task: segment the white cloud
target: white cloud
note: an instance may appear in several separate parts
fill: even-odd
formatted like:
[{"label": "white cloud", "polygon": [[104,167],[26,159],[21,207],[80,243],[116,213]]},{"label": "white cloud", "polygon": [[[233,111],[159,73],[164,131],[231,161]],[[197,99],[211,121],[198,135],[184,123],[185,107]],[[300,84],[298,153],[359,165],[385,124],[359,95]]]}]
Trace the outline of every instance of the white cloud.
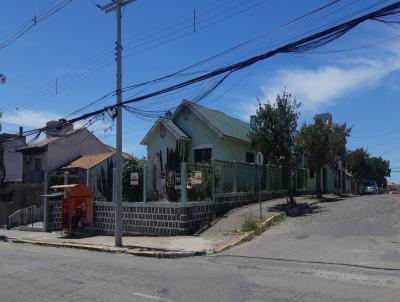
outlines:
[{"label": "white cloud", "polygon": [[304,108],[315,112],[321,105],[328,104],[349,93],[358,89],[372,87],[376,85],[384,78],[392,72],[400,70],[400,58],[396,55],[386,59],[378,60],[367,60],[365,59],[349,62],[343,66],[323,66],[313,69],[309,69],[297,68],[280,70],[272,81],[263,86],[261,89],[266,98],[272,99],[285,88],[303,104]]},{"label": "white cloud", "polygon": [[5,113],[4,114],[1,121],[6,124],[10,124],[14,125],[27,127],[32,128],[37,128],[45,126],[47,121],[60,119],[62,117],[58,114],[50,112],[42,111],[25,110],[21,110],[9,114]]}]

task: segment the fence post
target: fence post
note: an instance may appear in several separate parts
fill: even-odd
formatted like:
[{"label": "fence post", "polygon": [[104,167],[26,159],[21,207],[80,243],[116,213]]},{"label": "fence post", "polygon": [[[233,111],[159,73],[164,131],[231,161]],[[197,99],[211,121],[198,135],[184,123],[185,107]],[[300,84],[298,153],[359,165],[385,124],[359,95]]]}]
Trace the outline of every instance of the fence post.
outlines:
[{"label": "fence post", "polygon": [[233,192],[236,193],[237,191],[237,164],[236,160],[234,160],[234,164],[233,179]]},{"label": "fence post", "polygon": [[252,177],[251,190],[254,194],[255,190],[255,184],[256,172],[255,165],[256,164],[252,163]]},{"label": "fence post", "polygon": [[90,171],[91,173],[90,169],[87,169],[86,172],[86,184],[89,188],[90,186]]},{"label": "fence post", "polygon": [[146,203],[147,201],[147,166],[148,165],[144,164],[143,169],[143,202]]},{"label": "fence post", "polygon": [[69,172],[68,171],[64,171],[64,185],[67,185],[68,183],[68,176]]},{"label": "fence post", "polygon": [[185,206],[187,201],[187,163],[183,162],[181,164],[181,202],[182,206]]},{"label": "fence post", "polygon": [[268,193],[269,189],[270,173],[269,164],[267,164],[266,167],[266,187],[265,189]]},{"label": "fence post", "polygon": [[211,191],[212,195],[212,199],[215,203],[215,194],[216,190],[215,185],[215,159],[211,159],[211,163],[212,177],[212,186]]},{"label": "fence post", "polygon": [[[46,196],[44,196],[44,204],[43,208],[44,214],[43,218],[44,217],[43,221],[45,233],[49,231],[49,212],[48,201],[48,197]],[[46,171],[44,174],[44,183],[43,194],[46,195],[48,194],[48,174]]]},{"label": "fence post", "polygon": [[282,166],[279,166],[279,191],[282,191]]}]

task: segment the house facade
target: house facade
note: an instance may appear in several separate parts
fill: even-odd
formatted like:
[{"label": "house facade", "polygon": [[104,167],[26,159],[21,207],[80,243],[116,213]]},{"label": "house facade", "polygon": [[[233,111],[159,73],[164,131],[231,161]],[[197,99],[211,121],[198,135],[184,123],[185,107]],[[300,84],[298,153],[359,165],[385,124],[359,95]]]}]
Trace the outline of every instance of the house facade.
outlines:
[{"label": "house facade", "polygon": [[161,179],[167,157],[167,150],[175,150],[178,142],[182,153],[187,153],[187,161],[191,163],[196,162],[210,162],[211,159],[242,162],[254,162],[254,154],[248,134],[251,132],[250,124],[238,119],[231,117],[220,111],[211,109],[189,101],[183,101],[173,114],[172,113],[158,119],[144,138],[140,144],[147,145],[147,168],[150,175],[148,182],[148,187],[157,190],[161,190]]},{"label": "house facade", "polygon": [[16,150],[26,146],[26,141],[22,134],[23,129],[20,127],[20,134],[14,134],[4,133],[0,134],[0,158],[2,161],[3,168],[4,170],[0,178],[3,182],[22,182],[23,166],[23,158],[22,154],[16,151]]},{"label": "house facade", "polygon": [[[79,179],[79,183],[88,185],[91,188],[96,200],[101,200],[106,198],[99,190],[97,185],[97,181],[103,170],[107,173],[108,165],[111,161],[115,167],[116,158],[116,152],[114,148],[109,146],[109,151],[104,153],[83,155],[77,158],[61,167],[58,171],[63,172],[67,172],[71,175],[76,175]],[[123,153],[123,160],[127,161],[133,157],[127,153]]]},{"label": "house facade", "polygon": [[[62,125],[46,133],[46,139],[40,141],[17,150],[23,154],[23,182],[26,184],[35,184],[44,182],[44,174],[54,171],[69,162],[83,155],[90,154],[96,154],[110,151],[107,145],[103,144],[99,139],[86,128],[78,129],[74,129],[72,124]],[[47,123],[47,126],[55,122],[53,121]]]}]

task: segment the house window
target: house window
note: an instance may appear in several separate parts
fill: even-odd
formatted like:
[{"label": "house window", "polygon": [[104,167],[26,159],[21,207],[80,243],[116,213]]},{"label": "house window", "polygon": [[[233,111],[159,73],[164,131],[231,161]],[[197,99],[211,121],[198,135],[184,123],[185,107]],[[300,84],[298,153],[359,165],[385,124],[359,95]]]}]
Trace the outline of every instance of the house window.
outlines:
[{"label": "house window", "polygon": [[249,163],[254,163],[254,153],[252,152],[246,152],[246,162]]},{"label": "house window", "polygon": [[212,156],[212,149],[210,148],[206,148],[202,149],[195,149],[194,152],[194,161],[197,162],[207,162],[211,160]]}]

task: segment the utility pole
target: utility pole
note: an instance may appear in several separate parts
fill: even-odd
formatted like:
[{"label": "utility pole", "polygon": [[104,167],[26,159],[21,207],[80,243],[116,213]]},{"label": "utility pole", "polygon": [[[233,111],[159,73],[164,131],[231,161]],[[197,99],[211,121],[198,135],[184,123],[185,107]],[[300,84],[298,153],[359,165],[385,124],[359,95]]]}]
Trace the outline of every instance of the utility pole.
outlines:
[{"label": "utility pole", "polygon": [[122,14],[121,10],[123,6],[125,6],[137,0],[113,0],[112,2],[103,6],[99,6],[101,10],[107,13],[114,11],[116,11],[117,21],[117,33],[115,51],[116,49],[116,99],[117,103],[116,141],[116,154],[115,158],[116,164],[115,195],[115,246],[122,246],[122,109],[121,105],[122,101],[122,23],[121,25]]}]

